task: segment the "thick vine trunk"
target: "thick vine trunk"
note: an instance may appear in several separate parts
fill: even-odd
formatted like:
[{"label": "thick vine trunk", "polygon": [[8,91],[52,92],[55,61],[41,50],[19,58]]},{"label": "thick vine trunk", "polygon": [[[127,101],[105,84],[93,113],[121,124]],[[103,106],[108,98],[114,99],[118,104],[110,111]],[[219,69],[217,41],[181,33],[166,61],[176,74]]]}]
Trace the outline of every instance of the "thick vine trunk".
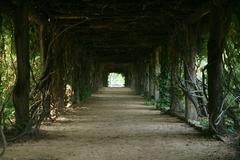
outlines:
[{"label": "thick vine trunk", "polygon": [[57,110],[57,112],[63,113],[64,111],[65,104],[64,103],[64,93],[65,95],[64,88],[64,64],[63,57],[65,49],[62,47],[62,43],[61,43],[63,39],[62,38],[58,38],[55,42],[54,46],[52,52],[53,50],[54,60],[53,58],[54,63],[53,64],[54,68],[53,81],[52,86],[53,100],[55,107]]},{"label": "thick vine trunk", "polygon": [[108,87],[108,74],[106,70],[105,72],[104,70],[102,79],[103,83],[103,87]]},{"label": "thick vine trunk", "polygon": [[[189,92],[195,91],[194,90],[194,84],[196,84],[196,79],[195,62],[195,52],[191,50],[191,54],[190,52],[188,56],[187,54],[184,59],[184,70],[185,84]],[[198,114],[196,108],[190,98],[186,94],[185,99],[185,118],[191,120],[197,120],[198,118]]]},{"label": "thick vine trunk", "polygon": [[136,85],[135,83],[136,92],[137,94],[142,95],[144,94],[144,68],[145,70],[144,66],[145,68],[144,64],[141,63],[144,61],[143,57],[140,57],[142,58],[136,61],[138,62],[135,62],[134,69],[135,67],[136,77]]},{"label": "thick vine trunk", "polygon": [[46,66],[47,51],[47,47],[49,43],[49,39],[47,33],[47,27],[49,27],[45,24],[41,24],[39,30],[39,45],[40,53],[41,63],[42,69],[43,71],[45,64]]},{"label": "thick vine trunk", "polygon": [[85,101],[91,94],[92,90],[91,85],[92,82],[91,81],[92,68],[91,63],[92,62],[91,59],[92,58],[83,48],[81,55],[81,61],[79,63],[81,64],[80,79],[79,83],[80,91],[80,99],[81,101]]},{"label": "thick vine trunk", "polygon": [[210,125],[210,129],[213,133],[217,133],[221,132],[221,128],[223,121],[223,119],[219,117],[219,116],[221,112],[221,108],[223,99],[222,70],[223,65],[222,58],[222,54],[224,49],[225,37],[228,30],[229,24],[229,4],[228,0],[223,0],[221,1],[212,1],[211,6],[210,29],[210,35],[208,45],[208,66],[207,70],[208,76],[208,88],[209,100],[209,104],[210,120],[209,118]]},{"label": "thick vine trunk", "polygon": [[125,72],[125,87],[130,87],[130,81],[129,76],[129,72]]},{"label": "thick vine trunk", "polygon": [[160,96],[159,82],[158,84],[160,73],[160,57],[159,59],[161,52],[160,54],[161,50],[161,47],[157,48],[157,49],[155,53],[155,75],[156,79],[155,82],[156,80],[155,85],[155,100],[159,100]]},{"label": "thick vine trunk", "polygon": [[45,24],[46,23],[41,23],[40,32],[40,41],[39,39],[40,45],[40,49],[41,67],[42,65],[41,72],[41,76],[39,82],[38,89],[41,91],[42,95],[43,108],[46,119],[47,118],[51,119],[51,109],[52,95],[51,88],[53,73],[53,68],[54,68],[53,64],[54,60],[54,56],[52,52],[52,46],[50,43],[50,39],[54,38],[52,30],[49,25]]},{"label": "thick vine trunk", "polygon": [[80,58],[81,58],[80,54],[80,50],[75,47],[77,46],[74,46],[75,53],[74,51],[71,52],[74,52],[74,56],[75,58],[73,59],[73,63],[72,80],[72,85],[74,94],[73,95],[73,104],[79,104],[80,102],[80,80],[81,64],[78,62],[80,62]]},{"label": "thick vine trunk", "polygon": [[187,89],[188,92],[186,96],[185,94],[185,118],[191,120],[197,120],[198,118],[198,113],[196,107],[198,106],[194,106],[194,104],[192,100],[196,98],[191,95],[192,94],[196,94],[194,93],[196,82],[196,77],[195,60],[197,52],[195,41],[196,43],[196,41],[194,37],[196,37],[194,34],[193,28],[189,26],[186,26],[186,54],[185,52],[183,56],[184,64],[184,71],[185,85]]},{"label": "thick vine trunk", "polygon": [[155,76],[155,65],[154,61],[155,63],[155,58],[153,53],[150,54],[150,58],[149,73],[149,82],[150,80],[149,85],[149,89],[150,97],[154,99],[155,93],[155,84],[154,80]]},{"label": "thick vine trunk", "polygon": [[80,102],[80,82],[79,84],[80,80],[80,75],[79,71],[80,73],[79,65],[74,65],[72,79],[72,85],[74,93],[73,98],[73,104],[79,104]]},{"label": "thick vine trunk", "polygon": [[149,90],[149,77],[150,79],[149,74],[149,62],[144,62],[146,63],[145,66],[145,73],[144,78],[145,76],[144,83],[144,96],[149,98],[150,97]]},{"label": "thick vine trunk", "polygon": [[16,124],[20,132],[21,131],[22,131],[26,128],[29,121],[29,101],[30,79],[30,74],[29,53],[29,47],[28,26],[28,5],[26,1],[22,1],[17,4],[15,12],[14,26],[15,30],[15,40],[17,59],[17,78],[15,86],[13,92],[13,103],[15,108],[15,112]]},{"label": "thick vine trunk", "polygon": [[178,95],[178,91],[177,78],[179,66],[179,62],[178,58],[179,59],[177,54],[179,54],[176,52],[175,43],[172,47],[171,45],[172,49],[170,53],[171,54],[170,57],[171,64],[170,71],[171,69],[170,73],[171,81],[170,92],[171,98],[170,111],[172,112],[176,112],[180,111],[180,107]]},{"label": "thick vine trunk", "polygon": [[98,87],[102,84],[101,83],[99,80],[101,79],[101,66],[95,61],[94,60],[93,67],[94,69],[93,72],[92,76],[93,82],[92,86],[93,84],[93,90],[92,88],[93,92],[95,92],[100,88]]}]

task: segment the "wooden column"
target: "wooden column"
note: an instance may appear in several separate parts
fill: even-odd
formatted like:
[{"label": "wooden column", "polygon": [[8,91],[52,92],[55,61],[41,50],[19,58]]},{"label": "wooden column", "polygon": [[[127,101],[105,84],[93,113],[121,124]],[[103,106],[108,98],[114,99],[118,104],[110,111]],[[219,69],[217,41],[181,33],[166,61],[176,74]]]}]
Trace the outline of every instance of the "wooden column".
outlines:
[{"label": "wooden column", "polygon": [[216,133],[220,132],[222,123],[224,121],[218,121],[219,115],[221,111],[221,108],[223,100],[223,94],[222,75],[223,77],[222,70],[223,64],[222,59],[222,55],[224,48],[225,38],[229,27],[230,21],[229,1],[227,0],[212,0],[211,2],[210,15],[210,35],[208,43],[208,65],[207,69],[208,77],[208,86],[209,104],[208,104],[210,115],[209,119],[210,125],[210,130],[215,133]]},{"label": "wooden column", "polygon": [[136,90],[135,86],[136,88],[136,75],[135,64],[136,63],[132,64],[130,68],[131,72],[130,76],[131,74],[131,89],[135,91]]},{"label": "wooden column", "polygon": [[102,65],[100,63],[95,61],[94,68],[95,68],[93,76],[94,76],[94,92],[98,91],[97,90],[103,86],[102,81]]},{"label": "wooden column", "polygon": [[170,43],[169,47],[171,47],[170,50],[170,74],[171,82],[170,91],[171,101],[170,108],[171,112],[175,112],[179,111],[180,106],[179,105],[179,99],[177,95],[178,93],[178,86],[177,77],[176,77],[178,73],[179,65],[179,56],[176,47],[175,41],[173,40],[174,41]]},{"label": "wooden column", "polygon": [[185,53],[183,53],[184,67],[184,71],[185,85],[189,93],[185,93],[188,95],[185,95],[185,118],[191,120],[197,120],[198,118],[198,114],[196,108],[193,103],[192,100],[194,100],[194,98],[193,96],[191,100],[190,93],[196,89],[194,89],[196,82],[196,77],[195,60],[197,52],[197,49],[195,43],[193,31],[189,26],[186,26],[186,42],[187,44],[185,45],[186,47]]},{"label": "wooden column", "polygon": [[41,62],[42,70],[46,64],[47,53],[48,51],[48,47],[47,47],[49,43],[48,32],[48,25],[46,24],[40,24],[39,35],[39,44],[40,54]]},{"label": "wooden column", "polygon": [[[159,99],[161,107],[163,107],[163,105],[170,106],[170,97],[171,99],[170,92],[170,75],[171,71],[170,62],[170,56],[172,55],[168,53],[170,53],[167,48],[166,44],[164,44],[161,49],[160,58],[160,67],[159,84]],[[169,50],[171,47],[172,46],[169,46]]]},{"label": "wooden column", "polygon": [[135,78],[136,76],[135,85],[136,93],[140,95],[143,95],[144,93],[144,64],[141,63],[145,60],[142,57],[138,59],[136,63],[135,61],[135,75],[136,73]]},{"label": "wooden column", "polygon": [[43,51],[45,51],[44,47],[45,49],[44,42],[44,25],[40,25],[39,32],[39,47],[40,53],[41,63],[42,69],[43,69],[45,62],[45,52]]},{"label": "wooden column", "polygon": [[[156,49],[155,54],[155,76],[157,79],[155,80],[159,81],[159,79],[158,79],[160,75],[160,61],[159,56],[160,58],[161,47],[160,47]],[[156,82],[158,83],[155,83],[155,97],[154,95],[156,101],[157,100],[158,100],[160,96],[159,86],[157,85],[160,83]]]},{"label": "wooden column", "polygon": [[103,72],[104,74],[103,70],[104,72],[104,65],[103,67],[102,63],[99,64],[100,68],[99,73],[100,77],[98,77],[99,85],[99,89],[103,87],[104,87],[103,76],[104,76]]},{"label": "wooden column", "polygon": [[80,62],[80,58],[82,58],[78,55],[80,55],[80,52],[78,48],[77,50],[77,46],[74,45],[73,47],[74,49],[72,50],[74,54],[73,65],[72,82],[73,92],[74,90],[73,99],[73,104],[79,104],[80,102],[80,80],[81,64],[78,62]]},{"label": "wooden column", "polygon": [[29,53],[29,42],[28,31],[29,27],[28,16],[28,5],[27,1],[21,1],[16,4],[16,6],[14,23],[15,33],[15,40],[17,59],[17,78],[13,92],[13,103],[15,108],[15,112],[16,124],[19,130],[20,131],[22,131],[26,128],[29,121],[29,102],[30,80],[30,74]]},{"label": "wooden column", "polygon": [[130,82],[129,75],[129,71],[124,73],[125,77],[125,87],[130,87]]},{"label": "wooden column", "polygon": [[108,73],[105,69],[103,72],[102,80],[103,82],[103,87],[108,87]]},{"label": "wooden column", "polygon": [[149,89],[150,97],[154,99],[155,91],[155,86],[154,82],[155,74],[155,65],[154,60],[155,58],[153,53],[150,54],[150,58],[149,73],[149,79],[150,77],[149,82]]},{"label": "wooden column", "polygon": [[144,89],[145,87],[144,95],[149,98],[150,97],[150,93],[148,92],[150,92],[150,88],[149,84],[150,80],[149,73],[149,62],[147,61],[145,65],[146,66],[145,69],[145,80]]},{"label": "wooden column", "polygon": [[61,36],[55,40],[52,51],[54,56],[53,57],[53,72],[54,70],[52,86],[53,99],[57,112],[63,113],[65,105],[64,104],[64,93],[65,95],[64,88],[65,88],[64,83],[64,62],[63,57],[65,49],[63,45],[63,37]]}]

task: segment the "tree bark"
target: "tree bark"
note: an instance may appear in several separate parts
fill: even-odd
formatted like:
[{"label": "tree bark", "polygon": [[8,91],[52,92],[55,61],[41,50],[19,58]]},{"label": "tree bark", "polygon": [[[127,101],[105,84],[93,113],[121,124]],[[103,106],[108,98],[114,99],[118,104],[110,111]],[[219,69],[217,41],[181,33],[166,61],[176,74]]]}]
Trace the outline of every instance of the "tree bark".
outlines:
[{"label": "tree bark", "polygon": [[28,28],[29,24],[28,19],[28,3],[25,1],[20,1],[16,6],[14,23],[15,33],[15,42],[17,58],[17,78],[13,92],[13,103],[15,108],[15,112],[16,124],[19,131],[23,131],[26,128],[29,121],[29,102],[30,80],[30,74],[29,53],[29,45]]},{"label": "tree bark", "polygon": [[210,35],[208,43],[208,65],[207,69],[208,77],[208,86],[209,104],[208,104],[210,115],[209,119],[210,125],[210,130],[214,133],[220,133],[223,120],[222,118],[221,121],[218,121],[219,115],[221,111],[222,102],[223,98],[222,71],[223,64],[222,59],[222,54],[224,50],[224,47],[225,39],[229,26],[229,22],[230,17],[229,10],[229,1],[227,0],[214,0],[216,1],[212,1],[211,6],[210,13],[211,11],[210,18]]}]

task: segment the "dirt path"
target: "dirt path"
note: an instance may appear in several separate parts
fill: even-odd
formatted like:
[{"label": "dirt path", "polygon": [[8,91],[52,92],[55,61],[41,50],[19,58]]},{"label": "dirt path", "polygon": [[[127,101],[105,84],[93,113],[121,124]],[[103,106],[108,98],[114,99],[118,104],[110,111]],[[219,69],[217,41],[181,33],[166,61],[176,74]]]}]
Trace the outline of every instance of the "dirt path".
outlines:
[{"label": "dirt path", "polygon": [[128,89],[111,89],[103,88],[99,93],[94,95],[86,104],[62,117],[58,121],[50,126],[43,126],[42,129],[46,131],[48,136],[38,141],[30,141],[23,143],[19,143],[9,146],[3,160],[221,160],[233,159],[234,155],[233,150],[221,142],[204,138],[200,133],[177,119],[166,115],[160,115],[159,112],[148,106],[144,106],[144,102],[143,98],[136,96]]}]

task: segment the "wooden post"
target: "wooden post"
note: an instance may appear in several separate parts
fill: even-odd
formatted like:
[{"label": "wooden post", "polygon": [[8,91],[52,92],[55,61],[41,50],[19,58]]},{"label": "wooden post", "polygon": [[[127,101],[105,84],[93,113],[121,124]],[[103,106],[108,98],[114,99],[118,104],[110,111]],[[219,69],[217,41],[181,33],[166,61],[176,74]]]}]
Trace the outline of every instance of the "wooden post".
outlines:
[{"label": "wooden post", "polygon": [[47,31],[46,26],[45,24],[41,24],[39,30],[39,45],[40,53],[41,63],[42,69],[43,71],[46,62],[47,46],[46,41],[45,43],[46,39],[46,33]]},{"label": "wooden post", "polygon": [[74,93],[73,96],[73,104],[79,104],[80,102],[80,80],[81,64],[79,63],[80,61],[80,53],[78,52],[80,52],[76,47],[78,46],[74,46],[75,53],[73,50],[74,56],[75,58],[73,60],[73,64],[72,81],[72,85]]},{"label": "wooden post", "polygon": [[54,70],[52,87],[53,99],[54,103],[57,110],[57,112],[63,113],[64,111],[65,104],[64,103],[64,67],[64,62],[63,57],[65,49],[62,46],[63,37],[57,37],[59,38],[55,40],[52,51],[54,56],[53,57],[53,72]]},{"label": "wooden post", "polygon": [[43,51],[45,51],[44,47],[45,49],[44,42],[44,27],[45,29],[44,25],[40,25],[39,28],[39,47],[40,53],[41,63],[42,69],[43,69],[45,62],[45,52]]},{"label": "wooden post", "polygon": [[[194,37],[192,29],[187,26],[186,33],[186,37],[187,41],[186,48],[185,52],[183,56],[184,64],[184,75],[186,88],[187,88],[189,92],[195,91],[194,90],[194,86],[196,83],[196,74],[195,65],[196,49],[194,41]],[[189,120],[197,120],[198,118],[198,114],[196,108],[190,98],[189,95],[185,95],[185,118]]]},{"label": "wooden post", "polygon": [[154,99],[155,91],[155,86],[154,82],[155,74],[155,66],[154,61],[155,57],[154,57],[153,53],[150,54],[150,58],[149,73],[149,89],[150,97]]},{"label": "wooden post", "polygon": [[[160,61],[159,56],[160,58],[161,47],[160,47],[156,49],[155,54],[155,77],[158,79],[156,80],[159,81],[158,76],[159,78],[160,72]],[[157,100],[158,100],[160,96],[159,85],[158,87],[158,81],[157,83],[155,85],[155,97],[154,95],[156,101]]]},{"label": "wooden post", "polygon": [[30,80],[30,74],[29,53],[29,42],[28,31],[29,27],[28,16],[28,5],[27,1],[20,1],[20,2],[16,4],[15,17],[14,21],[15,35],[15,40],[17,59],[17,78],[13,92],[13,103],[15,108],[15,112],[16,124],[19,130],[20,131],[22,131],[26,128],[29,121],[29,102]]},{"label": "wooden post", "polygon": [[178,91],[177,81],[177,77],[176,77],[178,73],[179,63],[179,56],[177,52],[175,41],[174,39],[170,40],[172,41],[169,46],[170,55],[170,73],[171,81],[170,92],[171,98],[170,111],[173,112],[178,112],[180,109],[179,99],[177,95]]},{"label": "wooden post", "polygon": [[136,87],[136,76],[135,63],[131,65],[131,89],[135,91],[136,90],[135,85]]},{"label": "wooden post", "polygon": [[145,90],[144,88],[145,92],[144,90],[144,95],[149,98],[150,96],[150,92],[149,94],[150,90],[150,88],[149,81],[150,83],[149,70],[149,62],[146,62],[145,67],[146,65],[145,70],[145,86],[144,84],[145,88],[144,86]]},{"label": "wooden post", "polygon": [[125,77],[125,87],[130,87],[130,82],[129,75],[129,71],[124,73]]},{"label": "wooden post", "polygon": [[210,15],[210,35],[208,43],[208,68],[207,66],[208,80],[209,109],[210,115],[209,119],[210,125],[210,130],[214,133],[219,133],[221,130],[222,120],[217,120],[221,117],[219,117],[223,100],[223,94],[222,75],[223,77],[222,70],[223,64],[222,59],[222,55],[224,48],[225,38],[229,27],[230,21],[229,1],[227,0],[212,0],[211,2]]}]

